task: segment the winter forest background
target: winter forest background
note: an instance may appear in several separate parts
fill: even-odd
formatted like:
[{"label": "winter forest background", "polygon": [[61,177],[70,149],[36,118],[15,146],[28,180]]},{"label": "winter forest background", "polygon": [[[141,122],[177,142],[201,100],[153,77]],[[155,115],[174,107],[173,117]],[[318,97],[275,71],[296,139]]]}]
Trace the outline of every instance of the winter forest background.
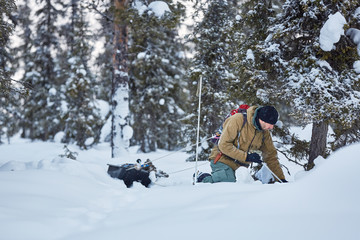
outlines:
[{"label": "winter forest background", "polygon": [[[319,156],[326,157],[333,151],[360,140],[359,104],[360,96],[360,4],[358,0],[333,1],[296,0],[288,1],[250,0],[246,1],[226,0],[199,1],[93,0],[18,0],[0,0],[0,86],[0,143],[11,141],[11,137],[18,133],[23,138],[45,141],[59,140],[64,143],[74,143],[83,149],[88,149],[101,142],[110,142],[112,149],[112,157],[117,157],[130,146],[139,146],[139,150],[146,153],[162,149],[171,151],[186,147],[193,152],[197,126],[199,79],[203,80],[200,137],[202,141],[200,159],[206,160],[211,146],[206,141],[219,126],[230,110],[243,103],[251,105],[275,105],[280,112],[280,121],[273,132],[276,137],[276,147],[288,160],[296,163],[308,170],[313,167],[315,158]],[[288,130],[292,126],[305,126],[309,124],[313,126],[311,141],[300,140]]]}]

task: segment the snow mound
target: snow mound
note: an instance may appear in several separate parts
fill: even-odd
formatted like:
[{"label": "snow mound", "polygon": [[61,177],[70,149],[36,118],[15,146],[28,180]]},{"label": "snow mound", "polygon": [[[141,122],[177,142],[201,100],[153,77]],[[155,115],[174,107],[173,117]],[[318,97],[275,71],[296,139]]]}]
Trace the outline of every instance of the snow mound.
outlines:
[{"label": "snow mound", "polygon": [[334,44],[338,42],[340,39],[341,35],[344,35],[344,30],[343,28],[346,23],[346,19],[342,16],[340,12],[338,12],[334,14],[331,14],[320,31],[320,46],[322,50],[326,51],[330,51],[334,48]]}]

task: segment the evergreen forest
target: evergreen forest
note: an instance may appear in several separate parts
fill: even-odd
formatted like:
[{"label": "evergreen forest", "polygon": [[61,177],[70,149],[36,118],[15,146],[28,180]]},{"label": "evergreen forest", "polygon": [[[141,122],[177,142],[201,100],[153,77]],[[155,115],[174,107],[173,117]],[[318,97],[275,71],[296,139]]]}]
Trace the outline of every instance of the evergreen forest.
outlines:
[{"label": "evergreen forest", "polygon": [[[199,147],[199,160],[206,160],[213,145],[208,140],[221,124],[227,114],[241,104],[256,105],[273,105],[280,111],[280,120],[272,133],[278,153],[309,170],[314,166],[314,159],[319,156],[326,158],[331,152],[360,140],[360,122],[358,118],[360,111],[360,2],[356,0],[335,1],[331,0],[178,0],[0,0],[0,143],[11,143],[11,137],[17,134],[34,141],[60,141],[65,144],[76,144],[82,149],[89,149],[101,142],[108,142],[112,148],[112,157],[118,157],[131,146],[139,146],[139,151],[146,153],[162,149],[173,151],[185,148],[190,152],[195,153],[198,117],[200,112]],[[331,16],[341,16],[343,32],[328,51],[321,44],[324,27]],[[312,135],[310,141],[301,140],[289,130],[293,126],[304,127],[312,124]],[[201,110],[197,109],[200,91]],[[193,154],[187,161],[196,159]]]}]

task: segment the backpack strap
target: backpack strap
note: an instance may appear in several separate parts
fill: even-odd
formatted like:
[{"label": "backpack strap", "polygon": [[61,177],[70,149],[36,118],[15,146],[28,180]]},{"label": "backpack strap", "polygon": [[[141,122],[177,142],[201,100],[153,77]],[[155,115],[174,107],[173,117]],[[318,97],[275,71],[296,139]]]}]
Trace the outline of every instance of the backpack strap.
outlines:
[{"label": "backpack strap", "polygon": [[[238,131],[237,139],[239,140],[239,139],[241,132],[241,131],[246,123],[247,123],[247,116],[246,112],[244,112],[246,113],[242,112],[243,118],[243,123],[241,128],[239,132]],[[238,140],[238,145],[237,147],[239,150],[240,146],[240,140],[239,142]]]},{"label": "backpack strap", "polygon": [[[221,157],[223,155],[227,157],[232,160],[238,164],[243,164],[238,161],[234,159],[227,156],[221,152],[218,146],[217,147],[219,151],[219,152],[215,158],[214,159],[214,164],[218,163],[217,162]],[[239,132],[238,131],[237,139],[239,139],[241,131],[247,122],[247,116],[246,112],[242,112],[243,118],[243,123],[241,128]],[[238,144],[237,148],[239,149],[240,147],[239,142],[241,141],[238,141]]]}]

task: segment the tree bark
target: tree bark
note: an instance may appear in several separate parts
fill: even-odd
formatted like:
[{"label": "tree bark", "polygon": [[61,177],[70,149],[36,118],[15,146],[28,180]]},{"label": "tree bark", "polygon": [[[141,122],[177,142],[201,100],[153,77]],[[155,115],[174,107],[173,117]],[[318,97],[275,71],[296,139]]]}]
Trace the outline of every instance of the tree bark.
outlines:
[{"label": "tree bark", "polygon": [[313,123],[311,140],[310,145],[309,159],[306,168],[306,170],[310,170],[315,166],[314,161],[318,156],[321,156],[326,157],[326,146],[327,140],[328,126],[327,122],[323,121],[319,123]]},{"label": "tree bark", "polygon": [[129,134],[132,130],[129,125],[129,88],[128,65],[128,27],[124,20],[129,1],[127,0],[115,0],[114,3],[115,7],[114,28],[114,41],[113,64],[112,91],[112,128],[111,137],[112,157],[115,158],[120,156],[122,151],[128,149],[131,136]]}]

